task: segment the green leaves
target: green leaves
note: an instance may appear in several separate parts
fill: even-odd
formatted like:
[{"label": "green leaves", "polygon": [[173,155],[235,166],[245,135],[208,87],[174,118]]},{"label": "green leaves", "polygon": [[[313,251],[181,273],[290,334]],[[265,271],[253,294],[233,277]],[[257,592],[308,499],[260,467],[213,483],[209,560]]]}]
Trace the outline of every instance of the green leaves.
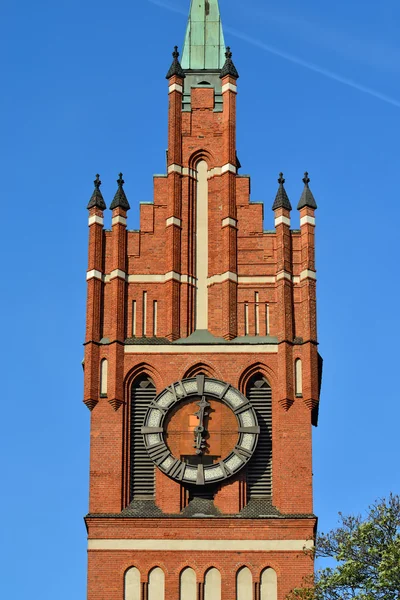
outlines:
[{"label": "green leaves", "polygon": [[370,507],[364,520],[361,516],[345,516],[339,514],[341,526],[327,534],[321,534],[316,541],[315,558],[335,560],[334,566],[316,571],[314,582],[305,580],[303,588],[293,590],[287,600],[400,600],[400,496],[390,495],[388,500],[383,500]]}]

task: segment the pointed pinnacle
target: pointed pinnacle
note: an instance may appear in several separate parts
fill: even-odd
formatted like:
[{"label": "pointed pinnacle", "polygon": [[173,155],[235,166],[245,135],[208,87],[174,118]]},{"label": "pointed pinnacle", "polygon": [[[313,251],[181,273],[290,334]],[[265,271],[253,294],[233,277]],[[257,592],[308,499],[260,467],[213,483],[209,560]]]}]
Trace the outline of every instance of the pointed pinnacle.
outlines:
[{"label": "pointed pinnacle", "polygon": [[317,205],[313,195],[309,187],[310,180],[308,172],[305,172],[303,180],[304,186],[303,192],[297,207],[298,210],[301,210],[303,208],[308,207],[316,211]]},{"label": "pointed pinnacle", "polygon": [[174,46],[174,52],[172,53],[173,59],[173,61],[169,70],[166,76],[166,79],[170,79],[174,75],[184,79],[186,76],[183,70],[179,61],[179,57],[178,46]]},{"label": "pointed pinnacle", "polygon": [[118,188],[112,203],[110,209],[120,208],[126,211],[130,209],[130,206],[125,193],[123,186],[125,182],[123,179],[123,175],[121,172],[119,175],[119,179],[117,180]]},{"label": "pointed pinnacle", "polygon": [[281,174],[280,172],[278,181],[279,187],[272,209],[274,211],[280,208],[287,209],[285,210],[291,211],[292,207],[290,202],[286,191],[284,187],[285,180],[282,172]]},{"label": "pointed pinnacle", "polygon": [[106,210],[106,205],[103,198],[100,188],[101,184],[100,176],[101,175],[97,174],[94,183],[95,188],[92,195],[87,207],[88,210],[95,207],[101,210]]},{"label": "pointed pinnacle", "polygon": [[236,79],[240,78],[239,77],[239,74],[232,60],[232,54],[231,49],[229,46],[226,48],[226,52],[225,54],[226,60],[224,65],[221,71],[220,76],[221,79],[226,76],[228,75]]}]

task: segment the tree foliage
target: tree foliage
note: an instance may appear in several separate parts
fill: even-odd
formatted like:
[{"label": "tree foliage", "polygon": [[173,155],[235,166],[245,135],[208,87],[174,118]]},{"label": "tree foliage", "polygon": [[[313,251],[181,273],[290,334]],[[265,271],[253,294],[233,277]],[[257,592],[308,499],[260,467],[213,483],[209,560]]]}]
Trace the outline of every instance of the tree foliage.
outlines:
[{"label": "tree foliage", "polygon": [[313,554],[316,558],[327,559],[334,565],[317,571],[313,582],[306,581],[303,588],[294,590],[289,596],[289,600],[400,600],[400,496],[391,495],[388,500],[382,500],[369,507],[366,517],[340,515],[340,526],[329,533],[320,535],[317,539]]}]

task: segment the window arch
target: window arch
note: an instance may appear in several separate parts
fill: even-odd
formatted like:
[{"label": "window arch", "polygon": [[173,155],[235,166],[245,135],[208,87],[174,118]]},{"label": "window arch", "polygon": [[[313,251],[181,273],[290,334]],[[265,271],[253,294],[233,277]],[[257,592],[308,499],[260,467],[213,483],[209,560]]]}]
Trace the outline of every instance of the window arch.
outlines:
[{"label": "window arch", "polygon": [[246,567],[244,567],[239,570],[237,574],[236,587],[236,600],[253,600],[253,585],[252,572]]},{"label": "window arch", "polygon": [[254,375],[250,380],[247,386],[246,395],[255,409],[260,427],[260,433],[257,447],[247,469],[247,479],[248,499],[259,498],[270,498],[272,495],[272,391],[268,382],[264,376],[259,373]]},{"label": "window arch", "polygon": [[180,600],[197,600],[196,577],[195,571],[192,568],[188,567],[181,572],[180,579]]},{"label": "window arch", "polygon": [[163,571],[160,567],[155,567],[150,573],[149,577],[148,590],[148,600],[164,600],[165,596],[165,576]]},{"label": "window arch", "polygon": [[130,431],[130,500],[144,500],[153,498],[155,489],[155,468],[145,448],[143,438],[141,431],[147,409],[156,396],[156,389],[154,383],[151,378],[146,375],[141,375],[133,381],[131,392]]},{"label": "window arch", "polygon": [[204,600],[221,600],[221,575],[218,569],[212,568],[207,571],[205,578],[204,589]]},{"label": "window arch", "polygon": [[301,359],[297,359],[295,362],[295,393],[297,397],[301,397],[303,393],[303,376],[302,363]]},{"label": "window arch", "polygon": [[141,583],[140,578],[140,572],[136,567],[132,567],[127,570],[125,574],[124,589],[124,600],[140,600]]},{"label": "window arch", "polygon": [[261,573],[260,596],[260,600],[277,600],[278,597],[277,592],[277,575],[273,568],[267,568]]},{"label": "window arch", "polygon": [[108,362],[105,358],[101,360],[100,369],[100,395],[103,396],[107,396],[108,386]]}]

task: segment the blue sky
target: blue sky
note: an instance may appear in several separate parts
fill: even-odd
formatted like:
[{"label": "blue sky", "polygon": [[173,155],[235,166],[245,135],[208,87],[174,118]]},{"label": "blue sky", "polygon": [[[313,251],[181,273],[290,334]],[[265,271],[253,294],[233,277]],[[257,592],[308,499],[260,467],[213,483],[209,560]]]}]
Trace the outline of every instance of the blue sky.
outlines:
[{"label": "blue sky", "polygon": [[[84,516],[87,508],[89,412],[81,402],[87,243],[87,206],[95,173],[100,172],[108,205],[116,191],[116,177],[122,169],[130,202],[129,227],[138,227],[138,202],[152,200],[152,173],[164,173],[167,138],[167,90],[165,78],[174,44],[183,42],[189,0],[169,0],[161,6],[150,2],[90,0],[1,0],[0,11],[1,92],[0,97],[0,190],[4,222],[0,239],[3,266],[2,323],[3,402],[2,407],[2,527],[0,595],[10,600],[24,597],[65,600],[85,598],[86,562]],[[323,531],[337,524],[337,512],[360,512],[376,498],[399,491],[398,440],[400,410],[396,347],[399,336],[398,274],[400,83],[399,4],[396,0],[323,3],[316,0],[269,2],[262,0],[220,0],[227,42],[233,47],[235,63],[240,73],[238,108],[238,152],[243,172],[252,174],[252,200],[265,202],[265,229],[273,228],[272,206],[280,170],[285,172],[288,194],[295,206],[302,189],[303,171],[310,171],[311,186],[318,203],[317,226],[318,303],[320,350],[325,360],[320,425],[314,435],[315,508]]]}]

